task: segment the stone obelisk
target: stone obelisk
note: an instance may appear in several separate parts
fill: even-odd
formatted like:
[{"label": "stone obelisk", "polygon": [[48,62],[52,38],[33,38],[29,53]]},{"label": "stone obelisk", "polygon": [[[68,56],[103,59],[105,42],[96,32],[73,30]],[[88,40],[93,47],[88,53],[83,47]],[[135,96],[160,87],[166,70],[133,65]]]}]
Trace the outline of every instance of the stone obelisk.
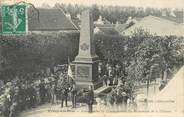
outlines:
[{"label": "stone obelisk", "polygon": [[98,79],[98,63],[99,59],[95,52],[95,44],[93,36],[93,28],[94,30],[92,15],[89,10],[87,10],[83,12],[82,13],[81,20],[82,18],[81,26],[80,37],[78,54],[73,62],[73,63],[75,66],[75,78],[76,86],[80,88],[88,88],[89,86],[90,85],[94,87],[94,89],[96,89],[101,86],[101,84]]}]

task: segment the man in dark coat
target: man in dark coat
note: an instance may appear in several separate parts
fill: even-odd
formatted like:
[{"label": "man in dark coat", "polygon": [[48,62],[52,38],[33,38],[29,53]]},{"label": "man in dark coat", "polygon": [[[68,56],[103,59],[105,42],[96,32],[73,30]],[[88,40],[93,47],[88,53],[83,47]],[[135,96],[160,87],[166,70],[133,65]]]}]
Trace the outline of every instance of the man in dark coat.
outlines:
[{"label": "man in dark coat", "polygon": [[38,92],[40,92],[41,104],[44,104],[45,100],[46,93],[45,95],[46,91],[45,86],[45,84],[43,80],[42,80],[39,86],[40,91]]},{"label": "man in dark coat", "polygon": [[25,109],[26,99],[26,91],[24,83],[20,88],[19,94],[20,96],[20,103],[19,106],[20,104],[20,109],[21,111]]},{"label": "man in dark coat", "polygon": [[73,87],[71,91],[72,103],[72,107],[75,108],[76,108],[76,97],[77,93],[76,86],[74,84]]},{"label": "man in dark coat", "polygon": [[51,84],[51,103],[54,104],[55,102],[54,103],[55,99],[56,90],[56,86],[53,82],[53,84]]},{"label": "man in dark coat", "polygon": [[126,92],[122,92],[122,101],[123,111],[126,111],[127,109],[127,104],[128,96]]},{"label": "man in dark coat", "polygon": [[123,100],[123,96],[121,94],[120,90],[118,90],[115,98],[115,102],[117,107],[117,111],[120,111],[121,109],[122,102]]},{"label": "man in dark coat", "polygon": [[68,88],[64,88],[62,89],[61,90],[61,107],[63,107],[63,103],[65,102],[65,106],[67,107],[68,95],[69,91]]},{"label": "man in dark coat", "polygon": [[58,105],[59,101],[60,100],[61,100],[62,93],[62,89],[59,84],[57,84],[55,89],[56,97],[56,102]]},{"label": "man in dark coat", "polygon": [[87,103],[88,105],[89,113],[92,113],[93,109],[92,110],[93,107],[92,106],[94,102],[94,92],[92,86],[89,86],[89,89],[87,93]]},{"label": "man in dark coat", "polygon": [[106,74],[103,76],[103,81],[106,87],[108,84],[107,85],[108,78]]},{"label": "man in dark coat", "polygon": [[63,107],[64,99],[65,98],[64,95],[64,89],[61,89],[60,91],[61,103],[61,109]]},{"label": "man in dark coat", "polygon": [[2,106],[3,104],[2,109],[2,117],[9,117],[10,111],[10,109],[9,109],[11,105],[11,103],[7,96],[4,96],[4,100]]},{"label": "man in dark coat", "polygon": [[9,117],[17,117],[18,115],[17,104],[18,103],[14,102],[13,103],[10,107],[10,112]]},{"label": "man in dark coat", "polygon": [[69,90],[67,86],[64,90],[64,97],[65,105],[67,108],[68,96]]},{"label": "man in dark coat", "polygon": [[30,85],[28,89],[29,91],[30,104],[30,107],[35,107],[36,101],[36,92],[34,88],[34,85],[32,83],[31,86]]}]

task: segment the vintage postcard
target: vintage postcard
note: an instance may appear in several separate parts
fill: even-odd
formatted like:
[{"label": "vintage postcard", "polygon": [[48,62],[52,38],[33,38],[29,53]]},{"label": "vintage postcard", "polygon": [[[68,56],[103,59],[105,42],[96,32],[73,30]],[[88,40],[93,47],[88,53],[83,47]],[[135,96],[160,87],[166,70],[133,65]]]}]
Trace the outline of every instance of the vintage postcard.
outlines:
[{"label": "vintage postcard", "polygon": [[110,117],[114,116],[139,117],[184,117],[184,0],[0,0],[0,117],[44,117],[79,116]]}]

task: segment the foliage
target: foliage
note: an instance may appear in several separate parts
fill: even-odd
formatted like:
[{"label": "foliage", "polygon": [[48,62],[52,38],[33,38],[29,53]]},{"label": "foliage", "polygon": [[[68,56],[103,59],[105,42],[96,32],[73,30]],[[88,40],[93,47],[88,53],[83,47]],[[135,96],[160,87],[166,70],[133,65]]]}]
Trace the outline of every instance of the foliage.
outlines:
[{"label": "foliage", "polygon": [[[35,34],[23,36],[2,36],[0,40],[2,61],[1,66],[2,66],[1,77],[2,78],[8,77],[12,77],[20,73],[30,73],[36,71],[38,71],[47,67],[52,67],[59,64],[67,63],[69,57],[73,60],[77,53],[78,48],[78,44],[79,34],[67,34],[62,33],[58,34],[42,34],[44,35],[39,34]],[[8,74],[11,73],[13,74]]]},{"label": "foliage", "polygon": [[[96,52],[100,59],[117,63],[117,62],[123,65],[125,69],[124,73],[128,74],[128,79],[136,81],[144,80],[150,73],[151,68],[155,63],[159,64],[160,72],[168,68],[172,70],[178,68],[183,65],[184,59],[184,41],[183,37],[168,36],[164,37],[150,35],[147,33],[140,30],[130,37],[123,36],[119,35],[115,35],[95,34]],[[54,34],[35,34],[23,36],[1,36],[0,42],[1,48],[1,78],[6,79],[13,78],[15,75],[23,73],[29,73],[57,65],[67,63],[69,56],[71,61],[74,60],[75,56],[77,55],[79,34],[59,33]],[[157,59],[154,58],[158,55]]]},{"label": "foliage", "polygon": [[100,34],[96,34],[98,35],[95,35],[96,46],[96,50],[97,54],[101,57],[100,58],[107,60],[108,59],[114,60],[121,61],[121,60],[124,56],[124,52],[123,54],[124,48],[123,50],[124,46],[123,48],[124,43],[122,42],[124,42],[121,36],[119,35],[113,35],[115,36]]},{"label": "foliage", "polygon": [[164,37],[156,36],[151,35],[141,30],[140,30],[130,37],[122,36],[124,37],[118,36],[112,36],[100,34],[95,35],[96,40],[97,50],[96,50],[98,55],[102,58],[106,60],[110,59],[110,61],[112,61],[116,63],[117,61],[124,65],[129,79],[134,79],[134,81],[138,81],[146,79],[150,74],[151,70],[151,67],[155,64],[159,64],[158,71],[160,75],[163,70],[168,69],[168,68],[172,70],[179,68],[183,63],[184,58],[183,54],[184,52],[184,48],[183,44],[184,42],[183,37],[169,36]]},{"label": "foliage", "polygon": [[[96,20],[97,20],[100,14],[102,16],[112,23],[116,23],[116,21],[119,21],[121,23],[125,23],[127,21],[128,17],[132,17],[132,18],[136,17],[141,18],[150,15],[158,16],[162,16],[162,12],[164,11],[168,17],[169,16],[170,16],[171,9],[165,9],[147,8],[138,7],[114,6],[103,6],[97,5],[95,4],[90,7],[88,6],[81,5],[75,4],[76,5],[68,4],[69,5],[64,4],[56,3],[54,7],[55,8],[61,8],[66,12],[70,13],[73,19],[85,9],[92,9],[93,13],[93,19]],[[175,13],[176,17],[180,17],[176,15],[178,15],[179,10],[175,9],[173,12]]]}]

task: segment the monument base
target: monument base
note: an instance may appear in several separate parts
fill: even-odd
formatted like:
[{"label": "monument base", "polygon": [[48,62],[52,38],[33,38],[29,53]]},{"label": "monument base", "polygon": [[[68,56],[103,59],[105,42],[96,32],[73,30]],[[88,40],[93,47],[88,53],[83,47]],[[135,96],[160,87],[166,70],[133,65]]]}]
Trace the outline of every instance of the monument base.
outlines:
[{"label": "monument base", "polygon": [[76,57],[74,62],[77,63],[90,63],[91,64],[92,63],[99,62],[99,57],[95,55],[94,56],[86,57],[86,58],[78,56]]},{"label": "monument base", "polygon": [[101,82],[98,75],[98,61],[99,63],[98,57],[95,57],[90,60],[91,61],[87,60],[91,58],[86,59],[82,58],[79,59],[77,56],[75,60],[73,63],[75,67],[74,74],[75,72],[75,81],[77,88],[83,88],[88,89],[90,85],[91,87],[92,85],[93,89],[96,89],[102,86],[103,86],[102,80]]},{"label": "monument base", "polygon": [[93,83],[94,82],[87,82],[75,81],[76,85],[76,88],[79,89],[88,89],[90,85],[91,86],[92,86],[94,90],[95,90],[103,86],[103,83],[101,81]]}]

